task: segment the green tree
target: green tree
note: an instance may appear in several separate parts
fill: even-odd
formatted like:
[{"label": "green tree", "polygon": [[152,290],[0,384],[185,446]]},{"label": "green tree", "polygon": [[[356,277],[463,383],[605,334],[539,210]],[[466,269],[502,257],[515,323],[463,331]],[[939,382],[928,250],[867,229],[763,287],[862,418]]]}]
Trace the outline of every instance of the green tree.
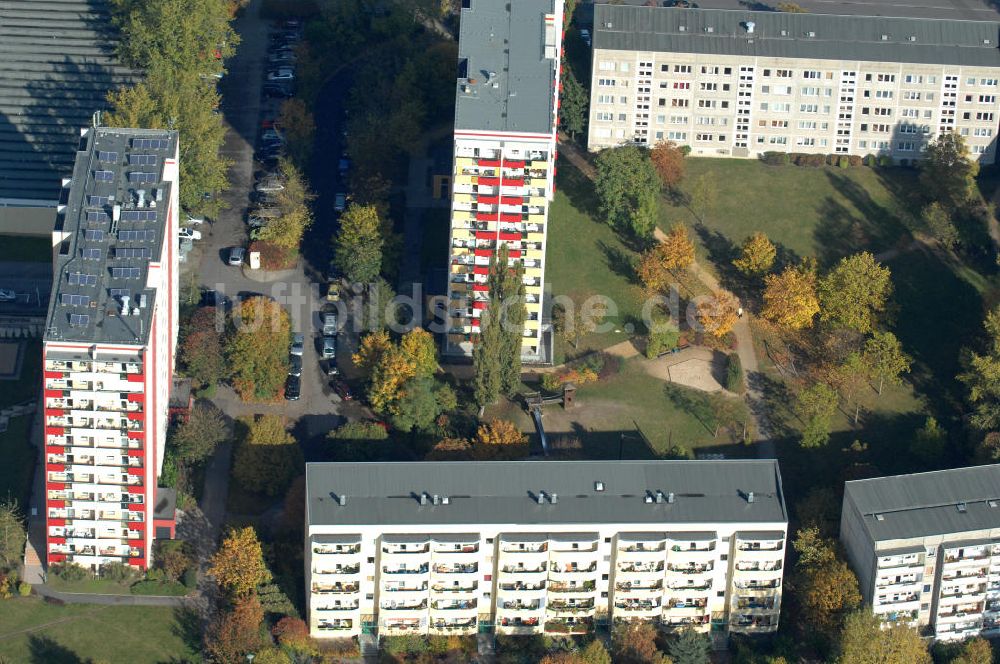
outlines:
[{"label": "green tree", "polygon": [[[611,226],[621,232],[627,232],[644,239],[653,228],[646,228],[646,222],[653,211],[650,206],[656,207],[661,185],[659,177],[646,149],[632,144],[622,147],[607,149],[600,152],[596,160],[595,190],[601,205],[601,211]],[[640,222],[640,227],[635,227],[636,220]]]},{"label": "green tree", "polygon": [[221,324],[225,315],[214,307],[201,307],[195,311],[187,325],[181,326],[180,357],[186,373],[201,386],[213,386],[225,376],[225,365],[222,347]]},{"label": "green tree", "polygon": [[837,394],[830,386],[824,383],[816,383],[799,393],[795,406],[796,414],[804,424],[800,443],[803,447],[810,448],[819,447],[825,445],[829,438],[831,423],[837,407]]},{"label": "green tree", "polygon": [[289,316],[282,306],[275,301],[263,296],[246,298],[233,313],[233,325],[225,342],[225,357],[228,363],[230,380],[242,399],[247,401],[257,399],[271,400],[280,397],[288,371],[288,350],[291,337]]},{"label": "green tree", "polygon": [[939,203],[949,210],[954,210],[966,201],[973,191],[974,181],[979,169],[978,163],[970,158],[964,139],[958,132],[944,132],[926,146],[923,157],[920,161],[920,184],[928,199]]},{"label": "green tree", "polygon": [[879,315],[883,313],[892,290],[891,275],[889,269],[879,264],[871,253],[863,252],[842,259],[832,271],[819,281],[817,290],[820,302],[820,316],[822,320],[865,334],[875,329]]},{"label": "green tree", "polygon": [[217,552],[212,556],[208,572],[216,581],[220,587],[232,597],[247,597],[253,595],[257,588],[271,580],[271,576],[266,567],[260,542],[255,531],[251,526],[237,529],[231,529],[223,540]]},{"label": "green tree", "polygon": [[744,379],[744,374],[740,357],[737,352],[732,352],[727,355],[726,372],[726,389],[737,394],[741,394],[745,390]]},{"label": "green tree", "polygon": [[996,307],[985,316],[984,325],[987,335],[984,353],[980,353],[966,349],[963,354],[962,362],[964,370],[958,377],[968,390],[967,400],[972,407],[970,422],[974,427],[982,431],[991,431],[1000,428],[1000,307]]},{"label": "green tree", "polygon": [[301,450],[292,436],[286,429],[286,422],[283,417],[276,415],[260,415],[247,423],[247,432],[244,439],[237,448],[233,466],[233,476],[246,490],[274,497],[286,490],[293,478],[299,474],[303,463]]},{"label": "green tree", "polygon": [[21,562],[27,535],[24,525],[24,518],[15,501],[9,498],[6,502],[0,503],[0,572],[16,568]]},{"label": "green tree", "polygon": [[680,336],[679,329],[669,317],[662,314],[654,314],[650,321],[650,329],[647,336],[646,357],[652,359],[657,357],[660,353],[677,347]]},{"label": "green tree", "polygon": [[834,541],[823,537],[816,526],[800,528],[792,545],[798,556],[792,580],[796,592],[795,596],[801,608],[806,628],[826,638],[832,637],[840,627],[847,612],[854,610],[862,603],[856,577],[844,561],[839,558]]},{"label": "green tree", "polygon": [[839,640],[837,664],[931,664],[932,660],[927,650],[927,645],[915,629],[899,624],[886,628],[881,619],[868,610],[853,613],[847,617]]},{"label": "green tree", "polygon": [[869,375],[873,380],[877,378],[879,382],[878,393],[881,395],[884,381],[897,385],[902,383],[901,375],[910,372],[911,360],[902,350],[899,340],[890,332],[874,332],[872,336],[865,342],[862,359],[869,369]]},{"label": "green tree", "polygon": [[405,432],[429,429],[448,404],[454,407],[455,397],[453,390],[449,386],[441,384],[429,377],[418,377],[410,380],[402,386],[401,395],[392,408],[391,420],[394,427]]},{"label": "green tree", "polygon": [[286,138],[287,148],[290,160],[300,169],[307,169],[312,154],[315,137],[315,120],[305,101],[299,98],[291,98],[283,102],[280,109],[279,120],[281,130]]},{"label": "green tree", "polygon": [[914,438],[913,449],[914,454],[926,465],[930,466],[940,462],[945,452],[947,440],[947,432],[941,428],[934,416],[928,416],[923,427],[917,430]]},{"label": "green tree", "polygon": [[197,403],[192,409],[187,419],[178,426],[174,435],[174,442],[177,447],[178,456],[184,461],[191,463],[199,463],[205,460],[213,454],[217,446],[229,437],[229,429],[222,412],[212,403]]},{"label": "green tree", "polygon": [[711,660],[710,655],[711,645],[708,635],[689,628],[679,632],[676,637],[670,641],[667,647],[667,653],[674,664],[708,664]]},{"label": "green tree", "polygon": [[952,219],[952,215],[941,203],[934,201],[924,207],[920,214],[924,227],[931,236],[939,241],[946,248],[953,248],[959,242],[959,232]]},{"label": "green tree", "polygon": [[415,376],[421,378],[433,376],[439,370],[437,346],[433,336],[423,328],[415,327],[400,339],[399,347],[402,354],[413,363]]},{"label": "green tree", "polygon": [[770,271],[774,264],[776,257],[776,248],[764,232],[757,232],[747,238],[743,243],[740,257],[733,260],[733,264],[740,272],[749,277],[758,277]]},{"label": "green tree", "polygon": [[334,240],[334,260],[336,265],[350,282],[365,284],[374,280],[379,274],[381,269],[384,238],[382,234],[382,223],[374,205],[361,206],[352,203],[340,217],[340,229]]},{"label": "green tree", "polygon": [[488,279],[490,300],[480,319],[480,332],[473,353],[473,362],[475,370],[474,391],[476,402],[483,408],[495,402],[501,392],[514,392],[520,383],[521,349],[525,317],[525,295],[523,281],[523,269],[519,259],[510,267],[508,246],[505,242],[491,261]]},{"label": "green tree", "polygon": [[310,204],[315,198],[301,174],[291,161],[282,159],[280,169],[285,178],[285,188],[276,195],[280,216],[270,222],[260,231],[258,238],[262,241],[270,243],[287,250],[298,250],[304,233],[313,224],[313,219]]},{"label": "green tree", "polygon": [[561,126],[573,139],[585,129],[588,111],[589,97],[586,91],[577,79],[572,69],[564,58],[562,67],[559,117]]},{"label": "green tree", "polygon": [[329,432],[327,436],[328,440],[345,440],[378,441],[385,440],[389,437],[385,426],[377,422],[363,421],[350,421]]},{"label": "green tree", "polygon": [[962,647],[961,652],[948,663],[950,664],[992,664],[994,660],[992,648],[989,641],[981,637],[975,637],[965,642]]}]

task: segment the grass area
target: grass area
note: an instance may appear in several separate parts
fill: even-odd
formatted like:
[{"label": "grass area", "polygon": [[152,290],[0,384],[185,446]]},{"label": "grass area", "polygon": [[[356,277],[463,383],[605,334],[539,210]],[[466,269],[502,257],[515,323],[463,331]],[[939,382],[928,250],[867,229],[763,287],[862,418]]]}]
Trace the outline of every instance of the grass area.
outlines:
[{"label": "grass area", "polygon": [[197,616],[184,610],[165,607],[75,605],[58,606],[46,603],[37,598],[19,598],[0,602],[0,658],[12,662],[42,664],[81,664],[88,661],[98,661],[113,664],[154,664],[162,662],[198,661],[197,647],[200,637],[200,624]]},{"label": "grass area", "polygon": [[[587,459],[612,459],[616,458],[637,459],[670,456],[674,448],[683,447],[693,451],[725,453],[727,457],[753,456],[753,450],[735,442],[743,431],[721,429],[717,439],[708,410],[705,393],[670,385],[647,371],[648,361],[643,358],[634,358],[625,362],[617,375],[578,388],[576,407],[568,411],[557,405],[545,407],[543,423],[550,444],[556,447],[572,439],[580,443],[579,457]],[[500,417],[514,421],[522,431],[530,434],[532,449],[540,449],[533,423],[519,403],[505,403],[487,412],[487,417]]]},{"label": "grass area", "polygon": [[61,592],[125,595],[130,594],[129,584],[125,584],[106,579],[92,578],[77,580],[66,580],[55,574],[49,574],[45,585],[53,590]]},{"label": "grass area", "polygon": [[892,246],[909,235],[904,221],[913,204],[909,197],[917,191],[915,170],[900,168],[876,169],[862,167],[843,169],[832,167],[769,166],[755,160],[696,158],[686,159],[686,176],[680,188],[689,196],[695,191],[699,180],[708,184],[714,200],[704,209],[692,211],[686,207],[667,207],[661,225],[665,228],[677,221],[683,221],[694,227],[711,261],[720,266],[728,266],[743,239],[757,231],[764,231],[778,247],[782,258],[793,261],[803,256],[816,256],[822,265],[830,264],[844,255],[864,249],[879,251]]},{"label": "grass area", "polygon": [[51,263],[53,248],[51,238],[45,237],[31,237],[3,235],[0,238],[0,261],[37,262]]},{"label": "grass area", "polygon": [[0,500],[5,500],[9,496],[17,500],[23,512],[28,504],[29,494],[36,457],[36,449],[29,441],[29,431],[31,423],[31,415],[10,419],[7,431],[0,433],[0,457],[4,460],[0,465]]},{"label": "grass area", "polygon": [[613,305],[606,320],[608,331],[591,334],[580,342],[580,350],[604,348],[629,338],[631,331],[640,329],[642,298],[640,289],[633,283],[635,252],[625,244],[607,224],[595,217],[599,206],[591,183],[568,162],[560,161],[557,179],[557,192],[549,213],[549,236],[559,241],[548,243],[545,276],[554,296],[569,296],[578,307],[590,296],[599,295],[609,298]]}]

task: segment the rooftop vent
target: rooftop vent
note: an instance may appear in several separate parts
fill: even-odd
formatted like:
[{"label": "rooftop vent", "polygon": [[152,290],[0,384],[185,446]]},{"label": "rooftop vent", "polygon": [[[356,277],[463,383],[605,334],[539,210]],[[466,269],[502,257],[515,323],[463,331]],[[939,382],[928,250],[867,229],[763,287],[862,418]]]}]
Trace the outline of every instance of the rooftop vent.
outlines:
[{"label": "rooftop vent", "polygon": [[537,504],[543,504],[544,502],[544,496],[543,492],[539,491],[535,496]]},{"label": "rooftop vent", "polygon": [[875,517],[877,521],[884,521],[885,518],[884,515],[880,514],[875,514]]},{"label": "rooftop vent", "polygon": [[428,497],[426,492],[422,492],[419,497],[419,501],[421,505],[426,505],[428,502]]},{"label": "rooftop vent", "polygon": [[346,494],[339,494],[337,497],[337,501],[339,506],[345,506],[347,498]]},{"label": "rooftop vent", "polygon": [[665,499],[664,493],[660,490],[657,490],[655,495],[655,499],[656,503],[663,503]]},{"label": "rooftop vent", "polygon": [[961,513],[966,513],[967,511],[967,505],[965,502],[961,502],[957,504],[957,510]]},{"label": "rooftop vent", "polygon": [[686,26],[684,25],[679,25],[678,27],[678,31],[683,32],[687,31],[686,30]]},{"label": "rooftop vent", "polygon": [[747,21],[744,25],[746,30],[748,34],[753,34],[754,32],[755,26],[755,22],[751,21]]},{"label": "rooftop vent", "polygon": [[808,31],[806,34],[806,36],[812,38],[816,36],[816,33],[813,31]]},{"label": "rooftop vent", "polygon": [[654,496],[649,492],[647,492],[644,498],[644,502],[648,504],[650,504],[654,502]]},{"label": "rooftop vent", "polygon": [[675,496],[674,492],[669,492],[667,495],[667,502],[671,504],[675,502]]},{"label": "rooftop vent", "polygon": [[135,191],[137,198],[137,206],[141,208],[145,206],[145,199],[146,191],[143,189],[139,189]]},{"label": "rooftop vent", "polygon": [[911,42],[916,42],[917,40],[916,36],[914,35],[912,35],[908,37],[908,40]]},{"label": "rooftop vent", "polygon": [[604,482],[600,481],[596,481],[594,487],[596,492],[602,492],[605,490],[605,486]]},{"label": "rooftop vent", "polygon": [[885,34],[882,34],[880,38],[882,41],[886,41],[889,39],[889,35]]},{"label": "rooftop vent", "polygon": [[714,33],[714,27],[712,26],[708,26],[705,28],[705,32],[708,33]]},{"label": "rooftop vent", "polygon": [[128,315],[129,311],[129,295],[121,295],[121,315],[124,316]]},{"label": "rooftop vent", "polygon": [[551,493],[549,496],[550,503],[553,504],[557,504],[558,500],[558,494],[556,493]]},{"label": "rooftop vent", "polygon": [[755,499],[755,496],[753,491],[749,491],[747,495],[747,502],[750,503],[754,503]]},{"label": "rooftop vent", "polygon": [[436,494],[432,496],[432,504],[434,505],[438,505],[440,501],[440,496]]},{"label": "rooftop vent", "polygon": [[989,499],[988,504],[990,508],[995,508],[999,505],[997,500],[990,500]]},{"label": "rooftop vent", "polygon": [[450,504],[450,497],[446,495],[441,497],[441,502],[444,506]]}]

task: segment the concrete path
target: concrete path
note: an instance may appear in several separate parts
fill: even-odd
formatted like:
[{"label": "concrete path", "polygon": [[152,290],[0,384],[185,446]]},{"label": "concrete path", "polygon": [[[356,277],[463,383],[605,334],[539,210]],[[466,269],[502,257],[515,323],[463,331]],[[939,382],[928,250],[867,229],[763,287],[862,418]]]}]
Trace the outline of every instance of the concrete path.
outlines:
[{"label": "concrete path", "polygon": [[197,596],[186,596],[180,597],[166,596],[125,595],[65,592],[54,591],[43,585],[33,585],[33,592],[39,596],[56,599],[67,603],[82,604],[139,606],[155,606],[188,607],[197,602]]},{"label": "concrete path", "polygon": [[[747,386],[746,399],[755,420],[754,436],[758,458],[774,458],[776,454],[774,445],[767,433],[766,420],[766,409],[759,386],[759,366],[753,343],[753,338],[750,326],[750,314],[746,311],[733,328],[733,333],[736,339],[736,349],[743,367],[745,381]],[[596,170],[575,144],[564,135],[560,133],[559,156],[565,158],[585,176],[592,181],[596,178]],[[689,269],[689,273],[714,292],[723,290],[716,277],[695,261]],[[661,229],[656,228],[653,236],[661,242],[667,237]]]}]

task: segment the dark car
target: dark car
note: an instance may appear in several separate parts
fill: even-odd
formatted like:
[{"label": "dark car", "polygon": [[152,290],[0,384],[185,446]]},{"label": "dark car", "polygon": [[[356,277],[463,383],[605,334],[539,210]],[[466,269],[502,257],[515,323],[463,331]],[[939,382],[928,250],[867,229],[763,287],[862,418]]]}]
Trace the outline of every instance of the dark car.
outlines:
[{"label": "dark car", "polygon": [[339,375],[339,368],[335,358],[323,362],[322,366],[327,376],[335,376]]},{"label": "dark car", "polygon": [[302,356],[300,355],[291,354],[289,357],[289,375],[300,377],[302,373]]},{"label": "dark car", "polygon": [[285,389],[285,399],[291,401],[298,400],[300,396],[301,386],[301,380],[299,376],[289,375],[286,380]]},{"label": "dark car", "polygon": [[262,87],[262,91],[265,97],[282,98],[288,98],[294,95],[290,87],[279,83],[267,83]]},{"label": "dark car", "polygon": [[336,394],[344,401],[349,401],[353,400],[353,395],[345,382],[341,380],[333,380],[331,385]]}]

